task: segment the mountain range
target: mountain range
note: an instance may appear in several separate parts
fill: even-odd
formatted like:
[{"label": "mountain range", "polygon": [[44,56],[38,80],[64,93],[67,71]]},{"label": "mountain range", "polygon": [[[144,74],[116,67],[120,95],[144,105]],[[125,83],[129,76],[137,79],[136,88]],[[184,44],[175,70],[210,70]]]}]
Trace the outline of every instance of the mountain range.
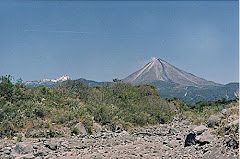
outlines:
[{"label": "mountain range", "polygon": [[[176,67],[161,59],[154,58],[142,68],[121,80],[124,82],[130,83],[134,85],[149,84],[155,86],[161,97],[166,98],[176,97],[181,100],[186,101],[184,102],[191,103],[201,101],[217,100],[223,98],[229,99],[239,97],[239,83],[230,83],[225,85],[216,83],[212,81],[209,81],[186,72]],[[50,87],[59,85],[65,81],[72,79],[68,76],[64,75],[57,79],[46,79],[35,81],[29,81],[24,84],[29,87],[35,87],[41,85]],[[88,80],[83,78],[79,78],[78,80],[90,86],[104,85],[107,82],[97,82],[92,80]]]},{"label": "mountain range", "polygon": [[[52,87],[61,85],[62,83],[68,80],[72,80],[73,79],[66,75],[64,75],[56,79],[44,79],[40,80],[30,81],[25,82],[25,85],[28,87],[35,87],[43,85],[43,86]],[[108,82],[99,82],[91,80],[89,80],[82,78],[81,78],[77,79],[77,80],[82,82],[92,87],[93,86],[103,85],[107,83],[110,83]]]}]

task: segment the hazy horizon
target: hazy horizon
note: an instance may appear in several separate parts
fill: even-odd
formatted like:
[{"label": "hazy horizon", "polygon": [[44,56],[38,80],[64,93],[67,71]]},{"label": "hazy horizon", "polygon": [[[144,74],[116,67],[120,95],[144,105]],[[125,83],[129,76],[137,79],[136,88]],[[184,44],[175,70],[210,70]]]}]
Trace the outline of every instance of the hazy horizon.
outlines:
[{"label": "hazy horizon", "polygon": [[63,75],[67,75],[74,79],[81,78],[98,81],[110,81],[114,78],[122,79],[138,70],[149,62],[153,56],[164,60],[176,67],[187,72],[210,81],[225,84],[239,81],[239,46],[238,1],[174,1],[170,2],[164,1],[143,1],[139,2],[133,1],[104,2],[59,1],[50,2],[46,1],[38,1],[10,2],[2,1],[0,7],[0,17],[1,21],[0,30],[0,75],[10,74],[16,78],[21,78],[25,81],[39,80],[46,78],[57,78]]}]

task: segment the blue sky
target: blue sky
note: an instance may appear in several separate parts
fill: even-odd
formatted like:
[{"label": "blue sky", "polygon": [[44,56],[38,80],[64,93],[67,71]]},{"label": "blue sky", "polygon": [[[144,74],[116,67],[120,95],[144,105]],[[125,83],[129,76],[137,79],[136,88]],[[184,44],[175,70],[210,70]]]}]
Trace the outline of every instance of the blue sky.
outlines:
[{"label": "blue sky", "polygon": [[226,84],[226,83],[238,81],[238,62],[239,58],[238,51],[238,26],[238,1],[228,1],[175,1],[171,2],[163,1],[146,1],[136,2],[121,1],[117,2],[103,1],[100,2],[60,1],[49,2],[45,1],[36,1],[12,2],[0,1],[0,75],[11,74],[17,79],[21,77],[24,81],[31,80],[36,80],[44,78],[56,78],[62,75],[66,74],[73,78],[84,78],[99,81],[110,81],[114,78],[122,79],[141,68],[154,57],[160,58],[181,69],[208,80]]}]

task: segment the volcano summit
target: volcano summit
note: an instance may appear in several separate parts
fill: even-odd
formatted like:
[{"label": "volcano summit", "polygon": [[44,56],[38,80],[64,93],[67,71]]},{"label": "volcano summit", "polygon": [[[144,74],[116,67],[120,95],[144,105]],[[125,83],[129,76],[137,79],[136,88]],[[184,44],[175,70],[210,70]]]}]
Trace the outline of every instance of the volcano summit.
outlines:
[{"label": "volcano summit", "polygon": [[142,68],[124,79],[124,81],[129,82],[133,84],[147,84],[155,81],[159,81],[175,83],[184,86],[193,86],[198,87],[211,86],[215,86],[220,85],[215,83],[196,76],[179,69],[172,65],[161,59],[158,59],[154,57],[151,61]]},{"label": "volcano summit", "polygon": [[200,101],[215,100],[223,98],[229,99],[230,98],[234,98],[238,96],[239,88],[238,83],[230,83],[225,85],[206,80],[202,78],[196,76],[190,73],[188,73],[176,67],[161,59],[153,58],[149,63],[139,70],[126,77],[123,81],[128,82],[135,85],[144,84],[151,84],[155,86],[158,90],[160,96],[168,98],[171,97],[176,97],[179,99],[189,103]]}]

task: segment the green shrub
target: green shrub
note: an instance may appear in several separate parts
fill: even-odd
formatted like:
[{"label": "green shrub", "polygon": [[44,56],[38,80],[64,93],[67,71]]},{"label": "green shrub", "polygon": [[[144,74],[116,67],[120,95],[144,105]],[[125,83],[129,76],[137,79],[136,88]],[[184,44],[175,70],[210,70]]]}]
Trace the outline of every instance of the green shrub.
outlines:
[{"label": "green shrub", "polygon": [[0,128],[0,137],[5,137],[6,136],[10,138],[11,137],[14,135],[14,128],[13,124],[9,121],[5,121],[1,123]]},{"label": "green shrub", "polygon": [[18,142],[22,142],[22,139],[24,137],[20,134],[17,135],[17,140]]},{"label": "green shrub", "polygon": [[77,135],[79,134],[79,132],[77,128],[75,127],[74,126],[71,130],[71,133]]},{"label": "green shrub", "polygon": [[54,131],[50,129],[49,132],[49,137],[57,137],[57,135]]}]

